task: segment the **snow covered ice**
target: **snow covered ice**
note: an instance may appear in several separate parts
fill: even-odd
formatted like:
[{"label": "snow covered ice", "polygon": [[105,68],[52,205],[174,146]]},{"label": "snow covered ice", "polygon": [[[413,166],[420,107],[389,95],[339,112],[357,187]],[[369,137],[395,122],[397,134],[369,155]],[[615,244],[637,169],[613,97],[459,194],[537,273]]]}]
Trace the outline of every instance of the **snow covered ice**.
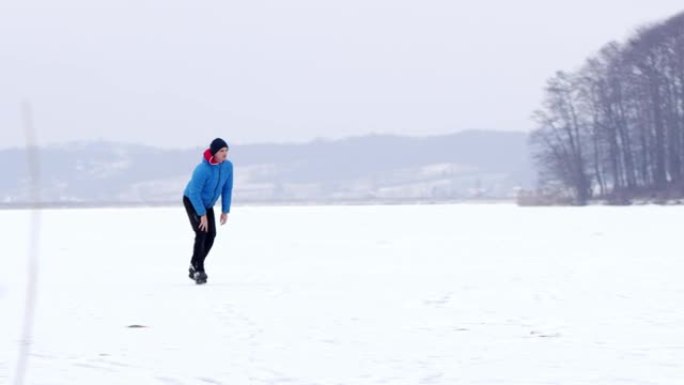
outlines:
[{"label": "snow covered ice", "polygon": [[[220,227],[215,246],[207,261],[208,285],[198,286],[186,277],[193,235],[180,202],[177,208],[69,210],[42,211],[38,297],[26,384],[370,384],[461,384],[465,385],[494,384],[684,384],[684,256],[681,245],[683,207],[650,207],[520,208],[509,204],[466,205],[235,207],[226,227]],[[0,211],[0,256],[0,384],[13,382],[18,356],[25,296],[30,211]]]}]

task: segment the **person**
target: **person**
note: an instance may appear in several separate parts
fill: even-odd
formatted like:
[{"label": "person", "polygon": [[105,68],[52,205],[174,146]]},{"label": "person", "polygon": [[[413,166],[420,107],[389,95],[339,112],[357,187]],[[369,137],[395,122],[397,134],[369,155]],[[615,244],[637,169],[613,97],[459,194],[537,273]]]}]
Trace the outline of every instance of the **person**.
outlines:
[{"label": "person", "polygon": [[211,143],[208,149],[204,152],[202,161],[196,166],[184,191],[183,202],[195,236],[192,256],[189,269],[189,277],[199,284],[205,284],[208,278],[205,269],[205,260],[213,245],[216,234],[216,225],[213,207],[221,195],[221,207],[220,224],[224,225],[227,221],[231,206],[233,182],[233,164],[227,158],[229,148],[226,142],[220,138],[216,138]]}]

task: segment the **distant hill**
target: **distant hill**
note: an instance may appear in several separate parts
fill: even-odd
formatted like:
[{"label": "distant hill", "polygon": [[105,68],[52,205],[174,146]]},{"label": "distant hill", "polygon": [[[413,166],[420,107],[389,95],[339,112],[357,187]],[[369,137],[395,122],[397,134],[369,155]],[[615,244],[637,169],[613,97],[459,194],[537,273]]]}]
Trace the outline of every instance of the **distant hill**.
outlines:
[{"label": "distant hill", "polygon": [[[235,202],[319,202],[374,201],[490,199],[512,198],[517,187],[530,187],[534,182],[534,174],[529,159],[526,133],[469,131],[450,135],[426,137],[411,137],[376,135],[329,141],[319,140],[302,144],[266,144],[232,145],[229,157],[235,165]],[[165,150],[147,146],[105,142],[94,142],[45,147],[40,150],[42,198],[45,202],[99,205],[134,203],[157,204],[177,202],[193,168],[201,159],[202,148],[182,150]],[[26,153],[21,149],[0,150],[0,204],[18,204],[29,201],[29,192]]]}]

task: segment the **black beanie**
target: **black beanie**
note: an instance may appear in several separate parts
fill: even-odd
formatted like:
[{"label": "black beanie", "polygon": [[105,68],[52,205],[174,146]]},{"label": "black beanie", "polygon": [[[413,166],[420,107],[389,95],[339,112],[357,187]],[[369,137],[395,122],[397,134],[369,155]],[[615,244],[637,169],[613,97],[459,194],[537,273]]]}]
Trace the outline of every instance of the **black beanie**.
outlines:
[{"label": "black beanie", "polygon": [[211,142],[210,147],[210,151],[212,156],[214,155],[223,148],[225,147],[227,148],[228,146],[226,142],[222,139],[220,138],[216,138]]}]

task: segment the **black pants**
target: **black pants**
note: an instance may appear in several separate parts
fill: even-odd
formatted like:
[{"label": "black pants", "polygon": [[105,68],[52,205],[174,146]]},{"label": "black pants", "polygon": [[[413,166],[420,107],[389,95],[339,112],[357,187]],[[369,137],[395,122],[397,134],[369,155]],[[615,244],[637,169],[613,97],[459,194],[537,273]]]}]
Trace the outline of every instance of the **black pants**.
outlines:
[{"label": "black pants", "polygon": [[199,229],[200,221],[200,217],[196,212],[189,199],[185,195],[182,199],[192,227],[195,233],[195,238],[191,265],[198,271],[204,272],[204,262],[213,245],[216,234],[216,228],[215,217],[213,208],[208,209],[206,213],[208,221],[208,229],[205,231]]}]

